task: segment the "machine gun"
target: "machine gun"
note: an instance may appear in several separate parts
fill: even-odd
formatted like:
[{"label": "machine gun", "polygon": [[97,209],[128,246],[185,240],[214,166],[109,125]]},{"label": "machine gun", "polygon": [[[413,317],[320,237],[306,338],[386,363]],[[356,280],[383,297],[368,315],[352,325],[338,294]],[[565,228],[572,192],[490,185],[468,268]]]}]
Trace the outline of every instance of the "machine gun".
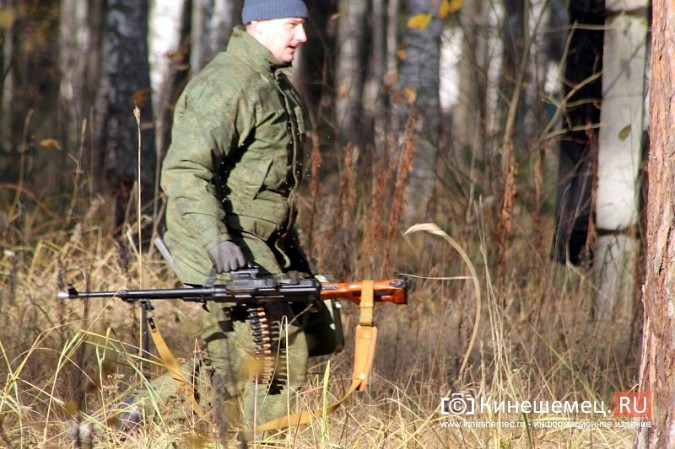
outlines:
[{"label": "machine gun", "polygon": [[[78,292],[71,283],[66,290],[58,293],[59,299],[110,298],[118,298],[127,302],[146,301],[165,299],[179,299],[191,302],[200,302],[205,305],[209,302],[217,302],[239,304],[262,303],[271,301],[298,302],[310,303],[317,300],[342,299],[359,304],[361,299],[362,282],[339,283],[324,281],[320,281],[316,278],[285,279],[274,276],[260,276],[258,268],[248,268],[232,272],[230,281],[224,284],[199,287],[192,287],[168,289],[154,289]],[[388,302],[396,304],[407,304],[408,281],[405,277],[374,281],[374,299],[378,302]]]},{"label": "machine gun", "polygon": [[[344,343],[340,318],[340,306],[335,300],[340,299],[349,301],[359,305],[361,313],[355,336],[356,344],[352,391],[365,388],[373,358],[377,331],[373,321],[374,302],[386,302],[396,304],[407,304],[408,279],[402,277],[375,281],[346,282],[340,283],[312,278],[287,279],[274,276],[260,276],[258,268],[253,267],[232,272],[230,281],[224,284],[168,289],[153,289],[79,292],[71,283],[65,291],[57,293],[59,299],[117,298],[130,303],[139,303],[142,313],[141,320],[141,372],[145,372],[142,362],[149,354],[149,340],[151,336],[161,358],[177,382],[184,383],[175,359],[164,342],[151,313],[154,309],[152,300],[180,300],[201,303],[206,309],[210,303],[227,303],[247,306],[256,345],[260,348],[260,353],[265,357],[265,349],[271,346],[269,339],[273,332],[268,328],[269,322],[264,318],[266,302],[278,301],[302,305],[309,309],[313,303],[321,305],[329,304],[334,339],[332,349],[315,355],[327,354],[341,350]],[[265,381],[272,384],[276,381],[270,374]]]}]

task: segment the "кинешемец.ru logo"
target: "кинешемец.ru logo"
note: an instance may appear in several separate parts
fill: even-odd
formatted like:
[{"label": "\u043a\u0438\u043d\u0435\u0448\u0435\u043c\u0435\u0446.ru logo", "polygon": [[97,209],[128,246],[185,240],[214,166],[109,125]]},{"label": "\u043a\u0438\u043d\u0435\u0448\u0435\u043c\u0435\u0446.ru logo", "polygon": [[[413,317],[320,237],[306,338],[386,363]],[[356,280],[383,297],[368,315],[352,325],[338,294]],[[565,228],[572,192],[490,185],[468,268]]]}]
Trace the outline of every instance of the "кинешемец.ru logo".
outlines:
[{"label": "\u043a\u0438\u043d\u0435\u0448\u0435\u043c\u0435\u0446.ru logo", "polygon": [[614,392],[614,406],[613,410],[606,407],[604,401],[590,400],[579,401],[541,400],[493,400],[490,396],[475,398],[471,395],[457,392],[448,397],[441,398],[440,411],[441,415],[455,415],[469,416],[477,414],[495,414],[499,413],[514,414],[553,414],[576,415],[581,414],[650,419],[652,408],[652,392]]}]

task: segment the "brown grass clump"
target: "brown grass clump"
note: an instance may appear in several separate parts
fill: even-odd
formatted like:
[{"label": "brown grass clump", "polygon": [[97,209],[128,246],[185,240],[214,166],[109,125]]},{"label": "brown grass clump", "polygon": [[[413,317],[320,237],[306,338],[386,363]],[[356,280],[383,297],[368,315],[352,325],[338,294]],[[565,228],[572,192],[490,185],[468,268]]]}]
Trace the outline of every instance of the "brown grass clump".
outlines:
[{"label": "brown grass clump", "polygon": [[[579,413],[517,413],[505,407],[496,411],[477,411],[474,415],[442,414],[441,401],[455,394],[499,403],[513,401],[602,401],[611,409],[612,392],[632,389],[636,369],[605,358],[602,341],[594,340],[586,326],[591,286],[582,272],[542,262],[534,271],[527,252],[514,243],[511,276],[504,285],[493,284],[485,234],[478,228],[473,237],[459,242],[475,268],[482,295],[481,319],[473,349],[462,372],[464,354],[472,339],[476,311],[474,282],[466,263],[452,247],[434,235],[419,233],[394,241],[400,268],[412,268],[413,287],[408,306],[379,305],[375,314],[380,336],[372,378],[368,391],[354,394],[337,412],[306,426],[258,440],[251,447],[438,448],[470,447],[535,448],[629,447],[632,441],[632,430],[609,416]],[[115,241],[98,222],[102,200],[94,199],[78,220],[59,222],[46,203],[8,224],[3,242],[0,327],[0,448],[34,447],[55,448],[74,446],[74,422],[80,420],[79,446],[105,448],[223,447],[209,430],[189,420],[175,425],[160,418],[131,433],[119,431],[115,408],[130,390],[145,382],[138,369],[138,307],[117,300],[57,301],[56,292],[72,281],[81,289],[102,290],[137,288],[141,277],[145,288],[173,286],[176,280],[156,254],[145,253],[140,276],[133,240]],[[348,346],[340,355],[313,360],[309,385],[303,395],[304,409],[319,410],[338,399],[350,382],[353,328],[358,319],[356,307],[347,303],[343,307]],[[162,302],[155,313],[170,346],[179,357],[190,359],[200,324],[198,305]],[[154,376],[162,371],[156,360],[149,361]],[[357,231],[361,219],[353,216]],[[614,427],[596,427],[606,421]]]}]

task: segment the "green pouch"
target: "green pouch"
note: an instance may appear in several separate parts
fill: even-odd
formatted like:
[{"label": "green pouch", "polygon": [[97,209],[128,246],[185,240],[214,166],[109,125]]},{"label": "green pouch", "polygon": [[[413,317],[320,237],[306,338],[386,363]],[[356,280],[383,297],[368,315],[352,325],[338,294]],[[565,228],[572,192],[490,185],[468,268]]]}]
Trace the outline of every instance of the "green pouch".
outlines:
[{"label": "green pouch", "polygon": [[339,302],[331,299],[316,302],[312,308],[300,315],[300,323],[305,333],[310,357],[326,355],[340,352],[344,347],[344,337],[341,319],[341,306]]}]

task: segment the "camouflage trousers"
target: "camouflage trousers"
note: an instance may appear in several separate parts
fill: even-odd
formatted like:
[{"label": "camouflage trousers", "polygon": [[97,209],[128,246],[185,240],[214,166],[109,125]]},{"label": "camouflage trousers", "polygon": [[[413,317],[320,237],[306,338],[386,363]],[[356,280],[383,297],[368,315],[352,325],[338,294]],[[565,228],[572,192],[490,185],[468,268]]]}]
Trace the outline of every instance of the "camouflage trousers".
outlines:
[{"label": "camouflage trousers", "polygon": [[[195,396],[212,421],[218,424],[221,433],[238,429],[252,429],[257,425],[295,412],[298,408],[297,392],[305,384],[309,354],[305,334],[289,304],[279,302],[256,306],[235,305],[211,302],[207,304],[207,311],[204,315],[201,339],[203,351],[200,362],[193,366],[186,364],[183,370],[186,378],[193,380]],[[145,415],[175,418],[190,416],[189,403],[172,378],[167,374],[152,381],[147,393],[136,397],[144,400]],[[239,237],[237,241],[249,261],[254,261],[265,274],[280,274],[279,253],[257,237],[247,234]],[[217,281],[224,280],[221,275]]]},{"label": "camouflage trousers", "polygon": [[[234,307],[218,307],[205,318],[204,339],[205,343],[204,366],[208,371],[210,393],[202,398],[220,424],[248,428],[292,413],[296,401],[295,392],[305,384],[308,359],[307,343],[303,332],[297,322],[293,322],[294,315],[288,304],[276,303],[256,308],[249,311]],[[262,321],[257,327],[254,321]],[[251,317],[251,312],[257,316]]]}]

